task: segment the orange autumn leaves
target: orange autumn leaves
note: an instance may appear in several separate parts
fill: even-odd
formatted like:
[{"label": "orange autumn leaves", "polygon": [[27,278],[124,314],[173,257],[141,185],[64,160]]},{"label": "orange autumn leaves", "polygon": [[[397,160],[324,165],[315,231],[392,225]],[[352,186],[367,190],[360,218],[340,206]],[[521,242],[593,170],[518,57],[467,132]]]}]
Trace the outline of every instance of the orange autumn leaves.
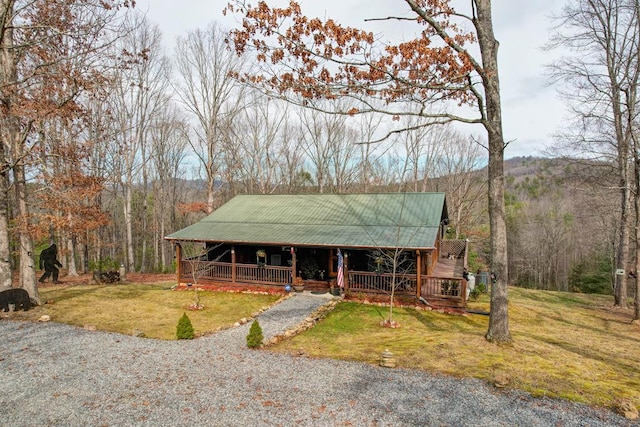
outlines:
[{"label": "orange autumn leaves", "polygon": [[466,33],[449,21],[454,12],[447,1],[423,0],[415,3],[431,16],[437,17],[438,30],[417,15],[414,22],[424,27],[415,39],[392,45],[381,43],[372,32],[340,25],[332,19],[311,19],[303,15],[298,3],[290,1],[288,7],[281,8],[271,7],[262,0],[254,8],[241,1],[230,2],[224,12],[242,15],[242,27],[231,32],[229,41],[239,54],[253,50],[258,61],[266,65],[259,70],[237,77],[252,83],[266,86],[281,93],[292,92],[306,98],[333,98],[343,95],[376,98],[385,102],[439,100],[454,99],[460,104],[474,102],[471,74],[474,70],[474,65],[463,47],[476,41],[473,33]]},{"label": "orange autumn leaves", "polygon": [[46,189],[37,193],[38,199],[43,209],[34,214],[39,219],[31,231],[37,239],[47,235],[50,231],[49,227],[65,231],[71,235],[81,236],[89,230],[93,230],[110,223],[108,215],[102,211],[97,199],[104,189],[102,180],[96,177],[87,176],[79,171],[70,171],[66,173],[48,177]]}]

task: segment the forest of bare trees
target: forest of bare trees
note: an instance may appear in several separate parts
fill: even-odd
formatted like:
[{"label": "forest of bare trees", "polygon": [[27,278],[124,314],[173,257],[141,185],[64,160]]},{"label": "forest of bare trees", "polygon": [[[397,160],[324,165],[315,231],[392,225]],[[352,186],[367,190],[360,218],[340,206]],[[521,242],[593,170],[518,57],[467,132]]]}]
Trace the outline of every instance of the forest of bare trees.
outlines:
[{"label": "forest of bare trees", "polygon": [[[464,216],[462,205],[478,201],[474,198],[462,199],[470,184],[462,179],[465,173],[478,168],[484,162],[480,147],[448,126],[403,135],[375,144],[369,142],[382,124],[380,119],[320,114],[264,95],[235,81],[229,74],[247,63],[230,51],[224,42],[226,34],[216,23],[178,39],[173,57],[163,47],[161,30],[134,9],[107,17],[116,28],[91,53],[108,59],[81,65],[95,73],[93,84],[76,90],[63,105],[21,127],[23,149],[18,164],[25,169],[25,187],[19,198],[9,196],[9,218],[28,218],[34,253],[51,241],[60,242],[61,255],[69,274],[99,267],[99,263],[123,263],[129,271],[166,271],[172,269],[172,250],[161,237],[196,220],[238,193],[362,192],[396,190],[406,185],[410,191],[456,191],[450,203],[461,223],[479,220]],[[11,239],[12,262],[18,262],[20,243]],[[453,141],[470,147],[462,158],[453,148]],[[7,176],[8,194],[18,186],[16,177]],[[12,236],[19,237],[21,228],[13,221]],[[31,209],[28,215],[21,213],[20,202]],[[446,175],[450,177],[439,181],[431,184],[430,179]]]},{"label": "forest of bare trees", "polygon": [[[200,219],[237,194],[349,193],[348,192],[419,191],[446,192],[452,238],[469,238],[474,253],[472,268],[487,269],[490,264],[487,136],[469,136],[448,122],[425,127],[414,114],[327,114],[326,111],[348,111],[356,107],[348,99],[325,99],[310,107],[302,97],[287,102],[244,83],[238,77],[259,65],[251,58],[229,49],[229,34],[217,23],[186,33],[168,50],[161,30],[127,2],[86,1],[53,14],[45,1],[2,1],[2,68],[0,70],[3,168],[0,200],[0,286],[8,287],[6,271],[18,271],[23,285],[35,282],[34,262],[40,250],[55,241],[68,275],[123,265],[129,272],[168,272],[174,269],[173,248],[162,237]],[[580,86],[581,91],[572,90],[581,132],[558,132],[559,161],[546,163],[535,158],[507,162],[505,199],[510,283],[544,289],[589,291],[587,278],[599,277],[603,284],[597,291],[616,285],[619,293],[628,276],[622,282],[613,274],[616,268],[635,271],[635,235],[631,234],[637,216],[637,85],[638,5],[621,1],[619,11],[636,39],[618,43],[624,49],[612,56],[626,59],[624,71],[616,64],[553,63],[554,78]],[[579,73],[590,68],[617,89],[596,99]],[[587,116],[584,98],[594,103],[587,111],[600,111],[600,120]],[[569,43],[559,30],[554,43]],[[576,17],[568,7],[565,18]],[[389,133],[391,127],[406,131]]]}]

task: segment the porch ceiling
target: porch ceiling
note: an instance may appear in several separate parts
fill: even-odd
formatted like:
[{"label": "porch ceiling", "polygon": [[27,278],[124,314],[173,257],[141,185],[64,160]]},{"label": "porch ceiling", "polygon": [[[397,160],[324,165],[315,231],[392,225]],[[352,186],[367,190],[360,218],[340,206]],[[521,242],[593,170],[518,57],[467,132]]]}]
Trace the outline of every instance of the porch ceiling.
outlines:
[{"label": "porch ceiling", "polygon": [[389,194],[321,195],[299,195],[237,196],[200,222],[167,236],[170,240],[196,240],[237,243],[259,243],[276,245],[386,248],[427,249],[435,246],[441,220],[447,216],[444,193],[394,193]]}]

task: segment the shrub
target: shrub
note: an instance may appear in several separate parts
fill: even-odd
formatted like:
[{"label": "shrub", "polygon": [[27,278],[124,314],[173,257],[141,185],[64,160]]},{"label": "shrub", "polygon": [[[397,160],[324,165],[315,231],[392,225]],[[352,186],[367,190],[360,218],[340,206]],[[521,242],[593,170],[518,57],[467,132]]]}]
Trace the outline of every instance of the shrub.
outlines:
[{"label": "shrub", "polygon": [[306,277],[308,279],[314,279],[316,274],[319,269],[319,267],[315,259],[311,258],[305,258],[302,262],[300,267],[302,272]]},{"label": "shrub", "polygon": [[484,283],[477,283],[474,288],[470,293],[469,298],[474,301],[477,300],[481,293],[485,293],[486,291],[486,287]]},{"label": "shrub", "polygon": [[583,261],[575,265],[572,269],[569,276],[569,286],[572,291],[592,294],[612,294],[612,290],[611,275],[612,265],[609,259],[604,256],[599,257],[595,257],[587,261]]},{"label": "shrub", "polygon": [[250,328],[249,333],[246,338],[247,342],[247,346],[250,348],[256,348],[262,345],[263,338],[263,334],[261,326],[259,324],[258,320],[254,320]]},{"label": "shrub", "polygon": [[178,340],[183,339],[193,339],[195,336],[194,329],[191,322],[185,312],[178,322],[176,332],[176,336]]}]

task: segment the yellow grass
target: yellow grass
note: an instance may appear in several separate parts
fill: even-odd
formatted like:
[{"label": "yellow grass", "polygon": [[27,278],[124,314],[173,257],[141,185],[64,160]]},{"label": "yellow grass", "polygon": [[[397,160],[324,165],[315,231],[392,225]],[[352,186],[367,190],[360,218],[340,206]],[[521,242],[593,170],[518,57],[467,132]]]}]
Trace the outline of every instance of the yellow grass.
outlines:
[{"label": "yellow grass", "polygon": [[[401,367],[443,373],[449,375],[480,378],[493,382],[498,378],[507,378],[510,387],[522,389],[538,396],[562,397],[596,406],[610,407],[623,398],[640,406],[640,327],[630,323],[630,313],[610,310],[610,297],[538,291],[514,288],[510,292],[510,328],[514,341],[512,345],[498,346],[484,340],[489,317],[476,314],[462,316],[410,309],[394,309],[394,317],[402,326],[397,329],[381,328],[379,322],[388,316],[388,308],[347,302],[342,303],[314,328],[272,347],[274,351],[305,353],[313,357],[326,357],[360,361],[377,364],[383,350],[390,349]],[[470,308],[489,310],[488,298],[484,296],[479,302],[470,304]]]},{"label": "yellow grass", "polygon": [[231,326],[243,317],[249,317],[263,307],[269,306],[281,297],[277,295],[245,294],[206,291],[202,290],[198,291],[200,301],[205,307],[201,310],[188,310],[189,305],[194,302],[195,290],[170,290],[171,284],[143,284],[79,286],[72,287],[64,286],[45,288],[40,289],[41,300],[50,302],[26,312],[19,311],[12,314],[13,318],[35,320],[46,314],[54,321],[79,326],[92,325],[101,330],[130,334],[136,331],[143,331],[147,338],[175,339],[177,322],[185,311],[190,318],[197,336],[210,333],[220,328]]}]

